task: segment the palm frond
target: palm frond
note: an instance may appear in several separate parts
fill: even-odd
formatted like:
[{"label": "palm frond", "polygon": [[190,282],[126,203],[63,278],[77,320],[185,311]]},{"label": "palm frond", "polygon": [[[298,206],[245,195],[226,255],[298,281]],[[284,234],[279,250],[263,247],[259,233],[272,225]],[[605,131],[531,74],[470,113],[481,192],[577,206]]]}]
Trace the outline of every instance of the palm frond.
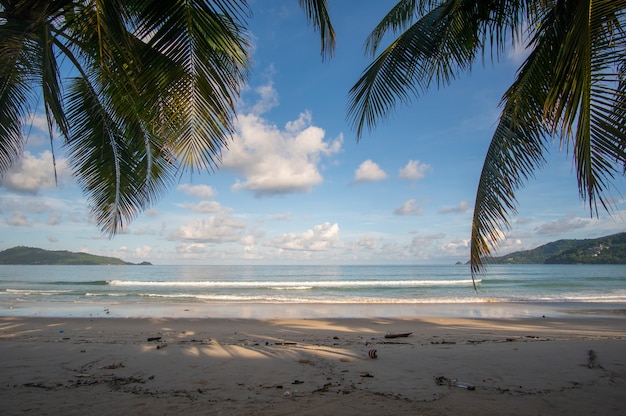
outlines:
[{"label": "palm frond", "polygon": [[77,77],[72,84],[72,89],[68,97],[68,116],[71,121],[71,140],[67,143],[70,164],[84,193],[88,196],[91,211],[102,230],[111,236],[118,232],[140,212],[152,204],[162,191],[171,185],[174,171],[163,151],[161,146],[153,145],[151,132],[143,129],[141,119],[129,117],[121,118],[116,114],[116,103],[110,91],[97,91],[92,88],[98,83]]},{"label": "palm frond", "polygon": [[[145,86],[161,85],[162,89],[155,91],[154,102],[158,104],[149,110],[159,114],[163,126],[167,126],[170,136],[167,145],[182,169],[214,169],[219,163],[220,151],[227,143],[234,129],[234,106],[247,75],[249,66],[248,41],[244,34],[242,23],[203,2],[179,3],[165,3],[154,0],[145,2],[145,12],[139,22],[137,33],[140,38],[148,39],[148,48],[144,49],[140,58],[142,69],[139,80],[145,93]],[[163,76],[172,72],[176,77]]]},{"label": "palm frond", "polygon": [[[491,50],[492,59],[498,59],[504,49],[505,39],[516,38],[520,21],[528,13],[527,2],[516,0],[497,2],[486,0],[479,1],[459,0],[401,0],[383,19],[366,40],[366,49],[372,54],[376,52],[385,34],[390,31],[402,32],[366,69],[361,77],[349,92],[348,116],[359,139],[365,128],[371,131],[379,119],[386,118],[395,107],[396,102],[407,103],[412,96],[418,97],[434,84],[438,86],[447,85],[461,73],[471,69],[479,53]],[[419,18],[415,23],[411,23],[415,18]]]},{"label": "palm frond", "polygon": [[626,62],[626,37],[623,26],[626,14],[626,1],[597,1],[593,2],[569,2],[559,12],[559,26],[567,33],[562,35],[560,47],[554,63],[556,76],[546,103],[546,110],[553,122],[553,129],[562,131],[562,147],[572,147],[581,199],[588,201],[591,214],[598,215],[598,202],[605,210],[610,211],[610,207],[605,197],[611,182],[623,167],[626,160],[623,145],[626,140],[623,115],[626,107],[626,98],[621,82],[620,66]]},{"label": "palm frond", "polygon": [[316,30],[319,30],[320,36],[321,54],[323,59],[327,58],[332,59],[336,45],[336,38],[334,29],[329,15],[327,1],[325,0],[298,0],[301,7],[305,12],[308,22],[312,24]]},{"label": "palm frond", "polygon": [[24,143],[22,136],[22,121],[28,113],[27,99],[30,88],[30,84],[23,74],[16,70],[12,72],[4,72],[0,79],[0,181],[8,170],[18,159],[22,154]]},{"label": "palm frond", "polygon": [[[544,105],[553,74],[550,62],[553,57],[553,45],[549,42],[544,42],[545,38],[537,33],[531,41],[532,51],[520,69],[514,82],[504,95],[501,103],[503,108],[498,125],[491,140],[483,165],[476,194],[470,244],[470,265],[473,281],[476,275],[484,271],[485,262],[503,237],[503,232],[509,230],[509,218],[517,212],[517,204],[516,193],[533,173],[545,163],[543,155],[546,150],[544,140],[551,135],[544,116]],[[552,28],[555,15],[539,10],[536,18],[542,21],[544,28]]]},{"label": "palm frond", "polygon": [[381,20],[368,36],[365,43],[365,48],[366,53],[374,57],[377,52],[384,37],[390,31],[394,34],[398,34],[408,29],[414,23],[415,19],[425,14],[427,11],[440,6],[443,0],[399,0],[392,8]]},{"label": "palm frond", "polygon": [[439,83],[449,82],[460,71],[469,67],[473,61],[478,44],[474,32],[464,24],[464,17],[460,14],[446,15],[446,6],[442,5],[429,12],[405,31],[368,66],[361,77],[349,92],[348,116],[351,120],[358,137],[362,135],[364,128],[373,129],[378,119],[387,117],[395,107],[397,101],[404,103],[410,102],[411,96],[417,96],[429,88],[433,80]]},{"label": "palm frond", "polygon": [[543,155],[546,151],[542,135],[537,132],[536,126],[528,126],[512,113],[503,113],[501,117],[487,152],[481,173],[475,200],[470,249],[470,266],[473,278],[484,270],[485,259],[491,255],[492,250],[503,237],[503,232],[509,229],[509,217],[517,212],[516,192],[523,186],[525,181],[533,175],[534,170],[542,167],[545,162]]},{"label": "palm frond", "polygon": [[31,106],[32,82],[39,51],[30,39],[29,25],[22,21],[7,20],[4,24],[0,25],[0,85],[0,180],[22,154],[24,143],[22,132],[23,120],[27,119]]},{"label": "palm frond", "polygon": [[519,72],[516,80],[503,98],[503,112],[486,157],[478,188],[471,237],[471,267],[473,276],[483,270],[484,261],[504,235],[499,231],[508,229],[510,216],[516,212],[515,193],[535,170],[543,165],[544,140],[560,136],[562,147],[572,148],[581,198],[589,200],[591,213],[597,213],[598,200],[607,211],[609,207],[604,197],[612,180],[625,166],[626,127],[624,122],[626,111],[623,69],[626,55],[624,48],[626,44],[622,24],[626,2],[601,1],[593,2],[593,10],[587,2],[564,1],[534,10],[532,25],[531,53]]}]

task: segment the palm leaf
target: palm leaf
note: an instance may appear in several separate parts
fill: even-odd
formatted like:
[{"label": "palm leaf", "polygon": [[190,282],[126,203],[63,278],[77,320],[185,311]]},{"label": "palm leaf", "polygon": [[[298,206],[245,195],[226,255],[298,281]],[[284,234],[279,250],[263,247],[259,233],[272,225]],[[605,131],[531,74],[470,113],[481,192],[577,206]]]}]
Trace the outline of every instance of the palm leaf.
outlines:
[{"label": "palm leaf", "polygon": [[[0,50],[0,179],[21,155],[24,144],[22,137],[22,120],[28,113],[28,97],[30,90],[28,74],[21,63],[20,55],[4,53],[8,50]],[[6,32],[0,25],[0,36],[4,36]]]},{"label": "palm leaf", "polygon": [[545,112],[551,116],[553,130],[562,132],[562,147],[572,147],[581,199],[588,201],[591,213],[598,215],[598,201],[606,211],[611,211],[604,195],[626,159],[623,146],[626,139],[623,116],[626,105],[624,91],[621,82],[620,66],[626,62],[626,35],[622,27],[626,11],[626,1],[604,1],[590,2],[569,2],[566,9],[559,11],[560,26],[565,31],[554,63],[556,76],[545,106]]},{"label": "palm leaf", "polygon": [[[504,40],[513,33],[526,9],[525,2],[511,0],[504,2],[457,0],[438,1],[430,0],[414,1],[402,0],[390,11],[369,36],[365,46],[368,52],[374,55],[387,31],[403,31],[366,69],[361,77],[349,92],[348,118],[352,119],[353,127],[360,138],[366,126],[371,131],[379,119],[386,118],[395,107],[396,102],[408,103],[412,96],[418,97],[435,83],[439,86],[447,85],[462,72],[470,70],[479,52],[491,47],[495,52],[491,57],[498,58],[504,47]],[[420,16],[416,23],[410,24],[415,16]]]},{"label": "palm leaf", "polygon": [[142,11],[137,32],[138,36],[149,40],[141,58],[142,71],[139,78],[143,93],[149,94],[147,87],[160,85],[162,89],[154,90],[151,102],[157,103],[149,109],[154,114],[158,114],[166,130],[161,132],[169,135],[166,145],[183,169],[214,169],[219,163],[220,151],[227,143],[234,129],[234,106],[247,75],[249,57],[247,52],[248,42],[243,35],[243,28],[239,22],[206,2],[165,3],[154,0],[142,2]]},{"label": "palm leaf", "polygon": [[622,68],[625,61],[625,39],[621,24],[626,2],[594,2],[593,10],[584,2],[559,2],[558,6],[535,9],[532,26],[534,33],[530,45],[532,51],[518,74],[515,82],[503,98],[503,112],[486,157],[477,192],[471,239],[471,267],[473,275],[482,271],[484,261],[504,235],[501,231],[509,229],[509,217],[516,212],[515,193],[535,170],[543,165],[544,141],[560,135],[563,148],[572,147],[581,197],[589,200],[591,213],[597,213],[596,200],[609,210],[604,197],[612,178],[626,165],[624,115],[626,111]]},{"label": "palm leaf", "polygon": [[308,21],[313,24],[314,28],[320,32],[321,53],[323,58],[332,58],[336,44],[335,32],[329,15],[328,8],[326,0],[299,0],[299,4],[305,12]]}]

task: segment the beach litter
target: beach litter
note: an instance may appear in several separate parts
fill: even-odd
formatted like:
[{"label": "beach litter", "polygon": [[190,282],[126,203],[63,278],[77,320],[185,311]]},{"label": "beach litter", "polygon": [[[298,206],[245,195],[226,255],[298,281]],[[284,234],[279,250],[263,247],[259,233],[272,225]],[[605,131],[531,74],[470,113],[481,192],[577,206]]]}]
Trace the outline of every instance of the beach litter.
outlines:
[{"label": "beach litter", "polygon": [[459,388],[470,390],[475,390],[475,385],[471,383],[462,381],[457,381],[457,379],[450,379],[444,376],[436,376],[435,379],[435,383],[439,386],[446,386],[451,387],[455,386]]},{"label": "beach litter", "polygon": [[475,390],[475,385],[474,385],[471,383],[459,381],[457,384],[457,387],[462,388],[469,390]]},{"label": "beach litter", "polygon": [[413,332],[401,333],[389,333],[388,331],[384,337],[388,339],[395,338],[407,337],[411,335],[412,333]]}]

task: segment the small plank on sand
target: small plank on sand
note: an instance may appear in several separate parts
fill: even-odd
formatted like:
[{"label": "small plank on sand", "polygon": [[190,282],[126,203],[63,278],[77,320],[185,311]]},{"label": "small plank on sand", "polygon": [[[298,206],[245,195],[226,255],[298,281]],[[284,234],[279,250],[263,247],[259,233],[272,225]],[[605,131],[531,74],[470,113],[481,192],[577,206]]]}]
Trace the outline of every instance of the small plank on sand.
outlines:
[{"label": "small plank on sand", "polygon": [[388,333],[383,337],[388,338],[394,338],[407,337],[411,335],[412,333],[413,332],[409,332],[407,333]]}]

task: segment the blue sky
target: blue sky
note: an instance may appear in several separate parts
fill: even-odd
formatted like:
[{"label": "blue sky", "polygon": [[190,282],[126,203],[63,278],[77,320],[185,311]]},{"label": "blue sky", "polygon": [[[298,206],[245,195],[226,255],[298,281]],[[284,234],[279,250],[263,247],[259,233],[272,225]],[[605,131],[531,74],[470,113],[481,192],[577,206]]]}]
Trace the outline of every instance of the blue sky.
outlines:
[{"label": "blue sky", "polygon": [[[0,250],[20,245],[119,257],[132,262],[149,261],[155,264],[447,264],[468,260],[471,217],[476,188],[484,156],[497,120],[499,101],[523,58],[523,48],[513,48],[496,64],[478,62],[469,75],[401,107],[358,142],[346,116],[348,92],[370,60],[363,53],[364,39],[394,1],[331,2],[331,11],[337,35],[336,57],[324,63],[319,55],[319,36],[308,26],[296,0],[251,2],[254,15],[250,22],[254,43],[254,67],[239,105],[238,135],[223,156],[223,165],[217,172],[188,174],[155,205],[112,239],[101,234],[89,214],[87,203],[66,166],[61,141],[55,142],[59,183],[54,184],[50,147],[43,118],[35,115],[22,161],[3,177],[0,187]],[[570,153],[553,143],[547,166],[518,193],[519,213],[512,218],[512,229],[500,246],[499,254],[530,248],[562,238],[593,238],[626,230],[626,205],[621,194],[626,187],[623,176],[614,183],[616,210],[612,218],[603,211],[599,219],[591,218],[587,207],[579,199]]]}]

